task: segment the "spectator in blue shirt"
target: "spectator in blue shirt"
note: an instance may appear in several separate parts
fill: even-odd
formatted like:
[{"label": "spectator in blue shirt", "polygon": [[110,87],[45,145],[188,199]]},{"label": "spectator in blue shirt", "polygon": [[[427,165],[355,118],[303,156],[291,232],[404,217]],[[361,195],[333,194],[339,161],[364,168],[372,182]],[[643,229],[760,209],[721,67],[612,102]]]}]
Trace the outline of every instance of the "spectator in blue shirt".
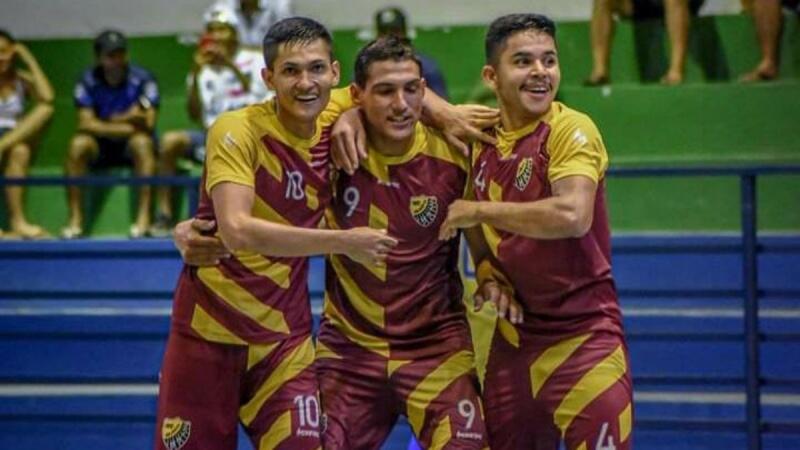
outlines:
[{"label": "spectator in blue shirt", "polygon": [[[394,7],[389,7],[378,10],[375,14],[374,18],[375,26],[378,37],[386,35],[394,35],[404,39],[410,40],[408,36],[406,17],[404,13],[400,8]],[[448,99],[447,87],[442,73],[438,65],[434,59],[421,53],[417,49],[416,54],[422,65],[422,72],[423,77],[426,81],[427,87],[444,99]]]},{"label": "spectator in blue shirt", "polygon": [[[128,62],[126,38],[119,31],[109,30],[101,33],[94,41],[96,65],[83,73],[75,88],[74,98],[78,113],[78,130],[71,140],[65,169],[68,176],[77,177],[85,175],[88,169],[133,164],[136,176],[153,176],[155,169],[154,142],[154,128],[160,99],[156,81],[149,72]],[[69,239],[81,236],[83,232],[83,220],[80,188],[71,185],[68,189],[69,217],[67,226],[62,231],[62,236]],[[130,237],[143,237],[150,225],[151,189],[148,185],[139,189],[137,219],[130,229]]]}]

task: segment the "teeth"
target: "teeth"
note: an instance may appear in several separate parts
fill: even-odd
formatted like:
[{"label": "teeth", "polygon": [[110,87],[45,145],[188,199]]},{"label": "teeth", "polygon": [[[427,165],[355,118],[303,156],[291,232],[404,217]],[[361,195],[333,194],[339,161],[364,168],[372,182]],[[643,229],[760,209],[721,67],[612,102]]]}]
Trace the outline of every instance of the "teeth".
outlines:
[{"label": "teeth", "polygon": [[295,98],[302,101],[309,101],[314,100],[318,97],[314,95],[304,95],[302,96],[296,96]]}]

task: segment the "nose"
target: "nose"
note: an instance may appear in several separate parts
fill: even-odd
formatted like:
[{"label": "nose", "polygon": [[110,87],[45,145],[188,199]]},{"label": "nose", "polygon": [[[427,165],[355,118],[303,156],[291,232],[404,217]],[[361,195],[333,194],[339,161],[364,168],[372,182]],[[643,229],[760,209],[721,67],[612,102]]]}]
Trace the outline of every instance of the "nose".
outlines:
[{"label": "nose", "polygon": [[405,111],[408,107],[408,103],[406,99],[402,90],[398,90],[393,97],[391,105],[393,112],[401,112]]},{"label": "nose", "polygon": [[298,80],[297,87],[302,90],[310,89],[315,85],[308,71],[302,71]]},{"label": "nose", "polygon": [[534,74],[540,74],[545,72],[545,67],[542,61],[538,59],[536,59],[533,63],[531,67],[531,72]]}]

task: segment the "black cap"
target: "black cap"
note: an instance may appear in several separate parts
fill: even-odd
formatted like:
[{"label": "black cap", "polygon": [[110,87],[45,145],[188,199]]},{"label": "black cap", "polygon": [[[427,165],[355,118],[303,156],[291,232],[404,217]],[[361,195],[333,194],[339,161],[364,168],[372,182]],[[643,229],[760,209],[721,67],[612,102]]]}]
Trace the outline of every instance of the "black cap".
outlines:
[{"label": "black cap", "polygon": [[106,30],[101,33],[95,38],[94,47],[95,54],[100,55],[107,54],[117,50],[127,50],[127,41],[125,37],[121,32],[114,30]]},{"label": "black cap", "polygon": [[405,35],[407,29],[405,13],[399,8],[395,7],[389,7],[378,10],[375,15],[375,24],[377,32],[380,35],[390,33],[400,33]]}]

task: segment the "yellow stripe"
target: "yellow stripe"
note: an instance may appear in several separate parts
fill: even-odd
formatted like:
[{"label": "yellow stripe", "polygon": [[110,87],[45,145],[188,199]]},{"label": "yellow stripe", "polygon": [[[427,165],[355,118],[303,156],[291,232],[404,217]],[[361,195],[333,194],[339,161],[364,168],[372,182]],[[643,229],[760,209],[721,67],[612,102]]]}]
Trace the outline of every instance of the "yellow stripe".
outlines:
[{"label": "yellow stripe", "polygon": [[385,341],[361,331],[347,321],[342,314],[338,311],[326,292],[324,298],[324,312],[325,316],[337,330],[344,334],[349,340],[377,354],[387,358],[389,357],[389,344]]},{"label": "yellow stripe", "polygon": [[391,377],[395,371],[404,365],[405,365],[411,362],[410,360],[389,360],[387,364],[387,377]]},{"label": "yellow stripe", "polygon": [[242,252],[236,254],[237,260],[252,272],[256,274],[267,278],[283,289],[288,289],[290,285],[291,266],[278,262],[272,261],[262,255],[251,252]]},{"label": "yellow stripe", "polygon": [[259,443],[258,450],[274,450],[285,440],[291,436],[292,428],[292,411],[286,411],[274,422],[272,424],[269,429],[261,438]]},{"label": "yellow stripe", "polygon": [[621,443],[626,441],[630,434],[632,426],[632,406],[630,402],[622,412],[619,417],[619,430],[620,436],[619,438]]},{"label": "yellow stripe", "polygon": [[530,367],[530,375],[533,397],[536,398],[540,390],[554,371],[570,357],[577,349],[581,345],[591,336],[591,333],[571,338],[561,342],[549,348],[538,357]]},{"label": "yellow stripe", "polygon": [[236,345],[247,345],[247,343],[222,325],[203,309],[199,304],[195,304],[191,322],[191,328],[207,341]]},{"label": "yellow stripe", "polygon": [[306,183],[304,188],[305,192],[306,200],[306,204],[309,209],[315,211],[319,208],[318,191],[314,187]]},{"label": "yellow stripe", "polygon": [[581,445],[575,450],[587,450],[587,445],[585,441],[581,443]]},{"label": "yellow stripe", "polygon": [[430,447],[430,450],[442,450],[450,441],[452,434],[451,425],[449,416],[445,415],[437,425],[432,436]]},{"label": "yellow stripe", "polygon": [[295,378],[304,370],[312,365],[314,360],[314,349],[311,337],[308,337],[305,341],[296,348],[284,359],[280,363],[263,384],[259,388],[253,398],[240,408],[239,413],[240,418],[244,425],[249,426],[263,406],[276,391],[286,382]]},{"label": "yellow stripe", "polygon": [[501,186],[493,180],[489,180],[489,188],[488,192],[490,201],[503,201],[503,190]]},{"label": "yellow stripe", "polygon": [[232,280],[226,278],[217,267],[203,267],[196,272],[203,283],[227,304],[269,330],[282,333],[289,333],[289,329],[282,312],[262,303],[255,297]]},{"label": "yellow stripe", "polygon": [[277,347],[278,342],[270,344],[251,344],[248,349],[248,361],[247,370],[249,370],[254,366],[265,358]]},{"label": "yellow stripe", "polygon": [[254,198],[252,213],[253,216],[262,219],[272,222],[287,225],[291,225],[291,223],[276,211],[266,202],[257,195]]},{"label": "yellow stripe", "polygon": [[456,379],[470,372],[473,368],[474,359],[471,352],[464,350],[451,356],[419,382],[414,390],[409,395],[407,403],[407,416],[414,432],[419,436],[425,421],[426,410],[432,401],[437,397]]},{"label": "yellow stripe", "polygon": [[481,224],[481,228],[487,244],[491,251],[496,258],[498,255],[498,248],[502,240],[498,233],[494,228],[487,224]]},{"label": "yellow stripe", "polygon": [[273,178],[279,182],[283,181],[282,180],[283,169],[278,158],[274,154],[266,152],[259,152],[259,162],[260,166],[264,168]]},{"label": "yellow stripe", "polygon": [[520,345],[519,340],[520,340],[518,331],[516,329],[507,319],[501,318],[503,319],[497,318],[497,326],[498,330],[505,340],[515,348],[519,348]]},{"label": "yellow stripe", "polygon": [[374,151],[370,151],[366,160],[362,162],[362,167],[374,176],[378,180],[387,184],[390,180],[388,166],[385,162],[380,160],[378,154]]},{"label": "yellow stripe", "polygon": [[388,229],[389,223],[389,219],[387,214],[374,204],[370,204],[369,213],[369,227],[375,229]]},{"label": "yellow stripe", "polygon": [[351,276],[342,263],[339,255],[331,255],[329,259],[343,288],[347,295],[351,304],[358,312],[363,317],[378,327],[382,329],[385,325],[385,315],[384,308],[365,294]]},{"label": "yellow stripe", "polygon": [[316,348],[316,359],[328,358],[331,359],[342,359],[342,357],[327,346],[324,343],[317,341]]},{"label": "yellow stripe", "polygon": [[555,422],[564,436],[572,421],[580,412],[596,398],[616,383],[624,374],[626,370],[625,356],[621,344],[614,352],[586,373],[566,395],[554,413]]},{"label": "yellow stripe", "polygon": [[469,172],[469,159],[460,154],[459,151],[451,147],[438,132],[432,130],[427,134],[428,140],[424,150],[425,154],[431,157],[442,160],[457,166],[466,172]]}]

